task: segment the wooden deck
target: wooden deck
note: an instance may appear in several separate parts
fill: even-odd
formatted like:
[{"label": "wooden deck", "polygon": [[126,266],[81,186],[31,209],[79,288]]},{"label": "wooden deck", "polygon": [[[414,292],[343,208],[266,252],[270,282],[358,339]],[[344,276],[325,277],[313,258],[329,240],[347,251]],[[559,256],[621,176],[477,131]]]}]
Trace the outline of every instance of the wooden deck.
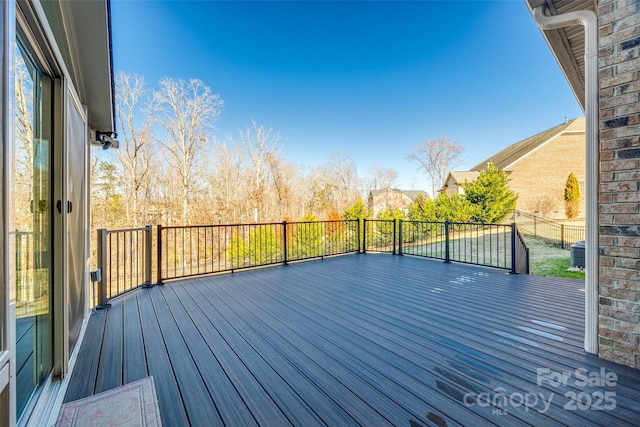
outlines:
[{"label": "wooden deck", "polygon": [[[134,292],[123,297],[91,317],[65,401],[73,401],[153,374],[164,426],[330,425],[398,426],[563,425],[623,426],[640,424],[640,372],[599,359],[583,352],[583,282],[509,274],[499,271],[398,255],[354,255],[179,281]],[[584,384],[582,376],[610,382],[602,386]]]}]

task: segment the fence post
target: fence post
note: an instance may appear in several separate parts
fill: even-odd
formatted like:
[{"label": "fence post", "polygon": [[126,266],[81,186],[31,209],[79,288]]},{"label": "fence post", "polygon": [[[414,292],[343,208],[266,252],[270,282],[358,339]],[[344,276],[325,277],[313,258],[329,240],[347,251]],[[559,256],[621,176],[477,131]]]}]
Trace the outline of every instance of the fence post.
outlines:
[{"label": "fence post", "polygon": [[367,225],[366,227],[367,220],[365,217],[363,220],[363,240],[362,245],[363,249],[362,253],[366,253],[366,235]]},{"label": "fence post", "polygon": [[450,249],[449,228],[449,222],[447,219],[444,224],[445,230],[444,229],[445,235],[445,258],[444,262],[446,263],[450,263]]},{"label": "fence post", "polygon": [[395,255],[396,253],[396,246],[397,226],[397,220],[395,219],[393,219],[393,226],[392,245],[392,254]]},{"label": "fence post", "polygon": [[98,268],[100,271],[100,277],[98,293],[98,299],[96,308],[104,308],[108,306],[107,293],[106,284],[107,286],[107,237],[108,231],[105,229],[97,229],[97,260]]},{"label": "fence post", "polygon": [[564,224],[560,224],[560,228],[561,244],[561,248],[564,249],[565,249],[565,229]]},{"label": "fence post", "polygon": [[398,255],[403,255],[402,251],[403,237],[403,220],[399,218],[398,223]]},{"label": "fence post", "polygon": [[156,242],[157,246],[156,250],[157,256],[156,258],[157,262],[157,283],[155,284],[162,285],[162,279],[162,227],[159,223],[157,226],[157,237]]},{"label": "fence post", "polygon": [[145,282],[143,287],[151,287],[152,285],[151,281],[152,271],[152,237],[151,232],[152,228],[150,225],[146,225],[145,228],[144,239],[145,237]]},{"label": "fence post", "polygon": [[284,221],[282,222],[283,228],[283,256],[284,260],[283,264],[288,266],[288,259],[287,238],[287,223],[288,222]]},{"label": "fence post", "polygon": [[517,270],[516,249],[516,225],[515,223],[511,223],[511,269],[510,274],[517,274]]}]

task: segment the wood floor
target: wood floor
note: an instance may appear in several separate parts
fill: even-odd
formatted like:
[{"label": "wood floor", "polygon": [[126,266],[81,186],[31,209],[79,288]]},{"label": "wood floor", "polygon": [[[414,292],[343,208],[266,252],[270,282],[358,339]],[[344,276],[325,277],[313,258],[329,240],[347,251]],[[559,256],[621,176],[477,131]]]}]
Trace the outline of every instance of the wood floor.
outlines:
[{"label": "wood floor", "polygon": [[[404,256],[361,254],[178,281],[136,291],[115,301],[110,308],[96,312],[91,317],[65,400],[71,401],[153,375],[164,426],[274,426],[353,425],[439,426],[524,425],[640,426],[640,372],[598,358],[583,351],[584,290],[582,281],[507,274],[500,271]],[[592,385],[598,378],[609,384]]]}]

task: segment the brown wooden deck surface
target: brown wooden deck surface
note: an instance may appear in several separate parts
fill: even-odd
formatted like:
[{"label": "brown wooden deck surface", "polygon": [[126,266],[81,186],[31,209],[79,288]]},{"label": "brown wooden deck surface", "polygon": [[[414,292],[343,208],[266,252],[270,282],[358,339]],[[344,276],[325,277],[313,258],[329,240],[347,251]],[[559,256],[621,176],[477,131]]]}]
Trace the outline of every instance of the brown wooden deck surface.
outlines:
[{"label": "brown wooden deck surface", "polygon": [[[79,399],[153,374],[164,426],[396,425],[401,426],[557,425],[612,426],[640,425],[640,372],[598,358],[583,351],[583,283],[579,281],[508,274],[499,271],[402,256],[368,254],[347,256],[173,282],[128,294],[91,317],[65,401]],[[575,373],[596,379],[603,370],[618,377],[605,386],[582,384]],[[539,378],[539,368],[556,381]],[[558,375],[570,373],[564,385]]]}]

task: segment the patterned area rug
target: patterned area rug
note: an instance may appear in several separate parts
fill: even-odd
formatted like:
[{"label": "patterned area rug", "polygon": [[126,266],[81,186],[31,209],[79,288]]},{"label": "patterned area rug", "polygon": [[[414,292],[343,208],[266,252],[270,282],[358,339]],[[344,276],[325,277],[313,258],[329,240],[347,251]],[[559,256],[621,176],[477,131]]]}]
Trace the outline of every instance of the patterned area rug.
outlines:
[{"label": "patterned area rug", "polygon": [[63,404],[55,427],[101,427],[105,426],[132,427],[136,426],[143,427],[161,427],[161,422],[153,377],[148,377],[86,398]]}]

